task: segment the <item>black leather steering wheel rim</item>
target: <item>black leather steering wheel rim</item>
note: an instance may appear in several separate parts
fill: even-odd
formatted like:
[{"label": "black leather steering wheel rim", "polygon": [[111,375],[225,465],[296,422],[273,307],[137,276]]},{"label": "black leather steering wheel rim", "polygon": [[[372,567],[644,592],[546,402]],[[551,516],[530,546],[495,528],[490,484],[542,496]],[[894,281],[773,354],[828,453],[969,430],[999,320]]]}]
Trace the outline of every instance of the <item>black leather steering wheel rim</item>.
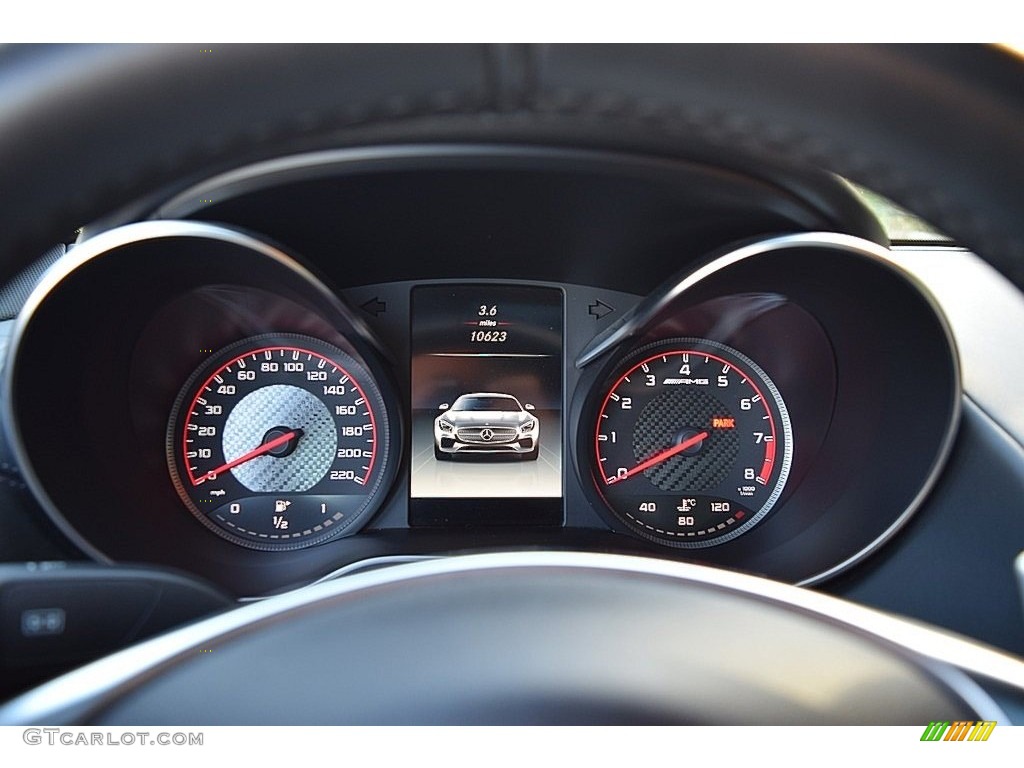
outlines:
[{"label": "black leather steering wheel rim", "polygon": [[197,46],[18,47],[0,50],[0,199],[4,199],[5,227],[0,228],[0,277],[8,277],[79,225],[157,191],[272,156],[325,147],[397,142],[478,140],[567,144],[675,156],[737,148],[751,158],[827,168],[890,196],[977,252],[1024,289],[1024,218],[1020,214],[1019,192],[1024,186],[1024,89],[1020,89],[1021,60],[1004,49],[954,46],[695,46],[676,47],[514,46],[218,46],[208,55]]},{"label": "black leather steering wheel rim", "polygon": [[514,552],[459,556],[398,565],[329,581],[220,614],[124,650],[57,679],[0,707],[0,724],[101,725],[558,724],[921,724],[935,719],[1007,721],[1005,712],[975,680],[988,680],[1024,693],[1024,664],[1000,652],[821,594],[742,574],[688,564],[604,554],[559,552]]},{"label": "black leather steering wheel rim", "polygon": [[1024,186],[1024,95],[1021,60],[1007,49],[975,46],[371,46],[214,46],[158,46],[13,46],[0,50],[0,195],[4,201],[5,225],[0,231],[0,278],[7,277],[78,226],[159,189],[274,155],[323,147],[398,142],[471,140],[558,143],[687,156],[707,150],[819,167],[842,174],[896,200],[977,252],[1024,289],[1024,219],[1019,212],[1019,192]]}]

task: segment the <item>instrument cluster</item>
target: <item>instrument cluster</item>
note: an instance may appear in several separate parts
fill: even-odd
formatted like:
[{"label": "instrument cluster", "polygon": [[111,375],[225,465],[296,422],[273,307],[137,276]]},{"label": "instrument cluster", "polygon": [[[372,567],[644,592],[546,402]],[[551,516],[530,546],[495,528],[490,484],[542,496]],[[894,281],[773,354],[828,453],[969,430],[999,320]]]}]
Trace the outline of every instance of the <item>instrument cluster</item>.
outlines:
[{"label": "instrument cluster", "polygon": [[128,224],[88,238],[44,278],[16,323],[6,369],[7,428],[26,481],[48,514],[81,549],[98,560],[141,561],[187,569],[243,597],[272,593],[375,558],[439,556],[449,552],[531,547],[614,551],[710,563],[797,583],[819,582],[865,558],[904,525],[940,475],[958,423],[961,392],[956,354],[946,323],[930,297],[888,260],[884,247],[853,235],[809,232],[753,237],[709,250],[642,292],[556,279],[535,269],[506,265],[506,277],[495,277],[496,261],[483,261],[480,270],[412,276],[404,268],[378,283],[344,271],[349,260],[308,259],[266,236],[229,223],[171,219]]}]

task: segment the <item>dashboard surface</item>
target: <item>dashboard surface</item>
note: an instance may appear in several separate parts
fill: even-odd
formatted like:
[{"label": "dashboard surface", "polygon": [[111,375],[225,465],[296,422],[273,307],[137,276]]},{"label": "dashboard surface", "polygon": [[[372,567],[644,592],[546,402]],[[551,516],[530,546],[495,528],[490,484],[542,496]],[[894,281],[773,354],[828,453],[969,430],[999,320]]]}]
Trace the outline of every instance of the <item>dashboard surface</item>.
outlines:
[{"label": "dashboard surface", "polygon": [[[154,561],[196,571],[242,597],[288,588],[371,556],[412,556],[501,547],[593,548],[715,563],[809,584],[847,568],[895,534],[925,497],[949,451],[960,409],[957,360],[947,326],[930,299],[870,240],[879,234],[846,188],[824,177],[814,203],[765,181],[704,167],[614,155],[486,146],[405,148],[301,157],[229,174],[178,194],[154,215],[191,217],[122,226],[88,236],[44,281],[15,333],[9,392],[21,419],[13,438],[50,513],[84,550],[102,559]],[[48,374],[39,348],[67,345],[66,366],[90,372],[76,393]],[[71,430],[81,473],[69,478],[47,435]],[[775,232],[824,225],[831,216],[856,234]],[[95,409],[110,392],[124,392],[126,409]],[[615,213],[604,225],[614,241],[593,230],[595,209]],[[79,341],[67,337],[66,316],[85,317]],[[507,415],[480,405],[504,396],[514,404]]]},{"label": "dashboard surface", "polygon": [[[524,716],[690,721],[714,699],[714,721],[827,721],[1018,720],[1024,681],[1019,655],[1024,631],[1019,610],[1024,472],[1017,390],[1021,272],[1019,62],[1008,49],[900,46],[557,46],[231,46],[198,56],[190,47],[6,47],[0,56],[6,216],[0,262],[9,271],[56,242],[50,254],[4,288],[6,351],[0,415],[0,642],[3,696],[123,648],[0,709],[0,722],[166,721],[200,712],[207,722],[279,722],[272,703],[290,694],[292,718],[333,717],[310,691],[353,693],[357,718],[431,720],[437,700],[470,702],[470,714],[507,723],[509,702],[522,702]],[[832,171],[890,195],[975,250],[1018,288],[952,245],[899,253],[860,196]],[[352,650],[324,663],[317,641],[326,635]],[[963,640],[905,619],[919,619],[969,637]],[[760,704],[751,689],[793,708]],[[378,696],[381,715],[361,708]]]},{"label": "dashboard surface", "polygon": [[[8,395],[11,441],[29,484],[63,534],[94,559],[158,564],[193,572],[239,597],[258,597],[377,563],[471,552],[533,548],[612,552],[717,565],[800,584],[825,583],[876,599],[888,553],[944,475],[962,414],[959,360],[950,327],[932,297],[882,246],[877,224],[844,185],[827,177],[812,179],[820,194],[803,197],[777,183],[702,166],[610,154],[531,148],[441,146],[327,153],[271,162],[199,184],[156,207],[147,223],[112,220],[93,230],[42,281],[13,333]],[[86,373],[74,389],[50,374],[44,348],[63,347],[63,365]],[[49,435],[67,432],[66,448],[54,448]],[[1005,627],[988,636],[1013,646]],[[965,615],[946,616],[946,623],[964,629]],[[65,317],[83,318],[69,335]]]}]

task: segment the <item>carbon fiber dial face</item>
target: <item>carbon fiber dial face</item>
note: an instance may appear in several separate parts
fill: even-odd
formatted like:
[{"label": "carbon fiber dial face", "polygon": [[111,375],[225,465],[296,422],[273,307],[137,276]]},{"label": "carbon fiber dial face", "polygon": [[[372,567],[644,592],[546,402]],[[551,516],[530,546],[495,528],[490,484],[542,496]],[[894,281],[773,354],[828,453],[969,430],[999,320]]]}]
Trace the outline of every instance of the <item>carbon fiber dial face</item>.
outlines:
[{"label": "carbon fiber dial face", "polygon": [[205,526],[234,543],[257,549],[294,549],[315,544],[358,529],[377,506],[390,453],[384,398],[369,372],[347,353],[319,340],[292,334],[249,338],[217,353],[194,373],[178,397],[168,426],[167,457],[173,485],[188,508]]},{"label": "carbon fiber dial face", "polygon": [[766,516],[782,494],[791,464],[793,443],[788,411],[775,385],[753,361],[728,346],[706,340],[682,337],[646,347],[632,355],[605,391],[594,426],[594,481],[612,512],[628,527],[645,538],[676,547],[703,547],[724,543],[748,530]]}]

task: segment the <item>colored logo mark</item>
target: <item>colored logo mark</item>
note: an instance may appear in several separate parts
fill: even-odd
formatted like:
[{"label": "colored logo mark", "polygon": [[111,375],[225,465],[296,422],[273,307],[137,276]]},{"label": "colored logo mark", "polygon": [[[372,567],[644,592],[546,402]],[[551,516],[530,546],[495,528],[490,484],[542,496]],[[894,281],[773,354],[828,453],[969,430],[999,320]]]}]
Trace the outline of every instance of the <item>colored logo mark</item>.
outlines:
[{"label": "colored logo mark", "polygon": [[931,721],[920,738],[921,741],[987,741],[996,725],[997,721],[957,721],[953,722],[945,721]]}]

